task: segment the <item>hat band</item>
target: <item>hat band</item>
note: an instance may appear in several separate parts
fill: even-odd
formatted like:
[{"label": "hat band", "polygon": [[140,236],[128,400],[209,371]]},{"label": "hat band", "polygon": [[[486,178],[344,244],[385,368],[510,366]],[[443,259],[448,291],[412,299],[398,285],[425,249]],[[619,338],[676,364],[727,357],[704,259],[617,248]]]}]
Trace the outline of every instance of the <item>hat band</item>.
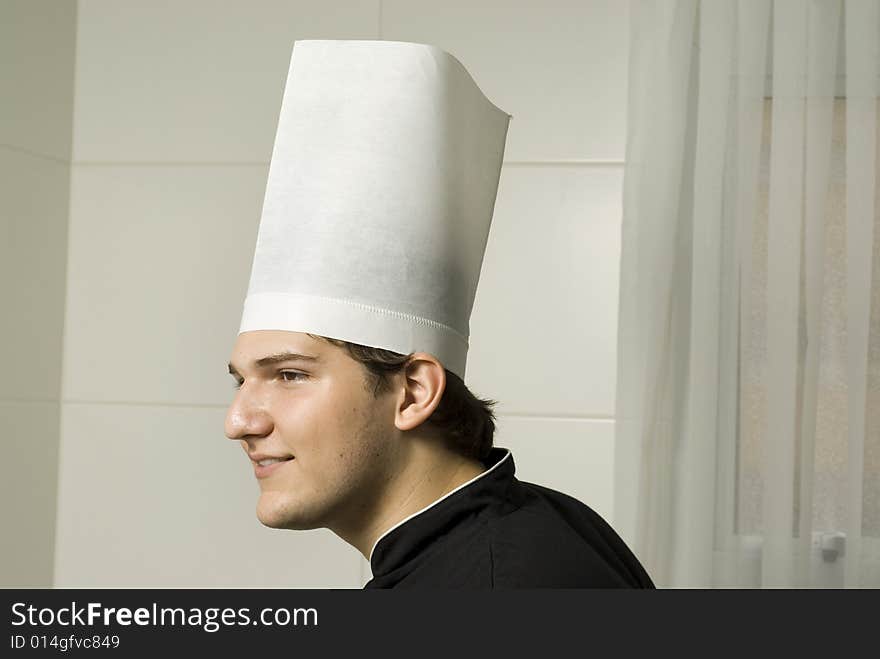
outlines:
[{"label": "hat band", "polygon": [[406,354],[422,351],[432,354],[449,370],[464,379],[468,342],[464,335],[447,325],[418,316],[343,299],[281,292],[250,293],[246,298],[239,333],[260,330],[278,330],[308,333]]}]

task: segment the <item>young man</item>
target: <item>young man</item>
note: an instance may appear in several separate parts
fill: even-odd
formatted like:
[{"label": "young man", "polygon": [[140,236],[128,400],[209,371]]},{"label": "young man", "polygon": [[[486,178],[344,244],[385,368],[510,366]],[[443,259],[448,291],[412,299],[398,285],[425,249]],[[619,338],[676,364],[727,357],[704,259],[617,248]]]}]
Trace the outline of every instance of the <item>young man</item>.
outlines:
[{"label": "young man", "polygon": [[229,369],[240,385],[226,418],[226,436],[239,441],[252,462],[261,490],[256,515],[267,527],[295,529],[329,528],[369,559],[374,577],[366,587],[502,588],[507,587],[654,587],[644,569],[613,530],[589,507],[561,493],[516,479],[511,451],[493,447],[492,401],[477,399],[464,384],[470,316],[492,216],[510,116],[489,102],[461,64],[449,54],[432,46],[398,41],[296,41],[281,108],[247,298]]},{"label": "young man", "polygon": [[361,552],[370,563],[374,578],[365,587],[499,588],[530,587],[653,587],[650,578],[616,533],[591,509],[566,495],[515,479],[513,457],[507,449],[491,448],[493,421],[488,402],[476,398],[429,353],[415,353],[408,356],[360,347],[354,351],[318,336],[284,331],[253,331],[239,334],[229,367],[240,387],[226,417],[226,435],[239,441],[251,460],[261,491],[256,513],[261,523],[273,528],[300,529],[328,528]]}]

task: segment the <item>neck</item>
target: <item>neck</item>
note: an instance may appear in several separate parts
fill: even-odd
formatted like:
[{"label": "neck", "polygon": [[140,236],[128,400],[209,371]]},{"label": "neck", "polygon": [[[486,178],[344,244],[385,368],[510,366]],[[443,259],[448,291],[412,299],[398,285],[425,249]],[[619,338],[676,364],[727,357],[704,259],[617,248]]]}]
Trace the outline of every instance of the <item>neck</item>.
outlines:
[{"label": "neck", "polygon": [[429,506],[444,496],[485,471],[485,466],[478,461],[451,452],[435,440],[423,441],[417,440],[409,443],[409,448],[395,468],[395,473],[389,476],[379,496],[372,515],[363,516],[344,528],[340,526],[330,529],[359,552],[369,561],[373,546],[380,537],[403,520]]}]

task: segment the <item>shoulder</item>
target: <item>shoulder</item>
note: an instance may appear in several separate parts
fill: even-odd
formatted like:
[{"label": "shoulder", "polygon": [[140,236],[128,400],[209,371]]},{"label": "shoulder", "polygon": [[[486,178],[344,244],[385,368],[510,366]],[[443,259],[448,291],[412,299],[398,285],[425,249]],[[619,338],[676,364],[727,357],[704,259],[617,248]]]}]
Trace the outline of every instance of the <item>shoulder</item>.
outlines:
[{"label": "shoulder", "polygon": [[487,526],[492,564],[493,585],[497,588],[628,587],[637,585],[631,571],[643,569],[626,546],[604,519],[582,502],[564,493],[531,483],[516,480],[512,495],[515,505],[502,514],[490,519]]}]

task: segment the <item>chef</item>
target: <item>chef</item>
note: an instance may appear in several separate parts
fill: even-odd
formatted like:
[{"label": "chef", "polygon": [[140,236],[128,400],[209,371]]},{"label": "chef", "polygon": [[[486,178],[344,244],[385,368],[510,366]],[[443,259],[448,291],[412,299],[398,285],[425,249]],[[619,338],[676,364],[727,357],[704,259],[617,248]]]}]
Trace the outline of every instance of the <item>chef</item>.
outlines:
[{"label": "chef", "polygon": [[510,115],[490,103],[458,59],[434,46],[393,41],[299,40],[294,45],[274,143],[252,269],[239,332],[228,367],[238,389],[226,415],[225,433],[244,448],[261,489],[256,514],[265,526],[282,529],[328,528],[369,560],[373,576],[365,588],[493,588],[654,587],[644,568],[611,527],[587,505],[562,493],[517,479],[512,451],[494,445],[494,401],[477,397],[464,383],[470,318],[496,198]]}]

